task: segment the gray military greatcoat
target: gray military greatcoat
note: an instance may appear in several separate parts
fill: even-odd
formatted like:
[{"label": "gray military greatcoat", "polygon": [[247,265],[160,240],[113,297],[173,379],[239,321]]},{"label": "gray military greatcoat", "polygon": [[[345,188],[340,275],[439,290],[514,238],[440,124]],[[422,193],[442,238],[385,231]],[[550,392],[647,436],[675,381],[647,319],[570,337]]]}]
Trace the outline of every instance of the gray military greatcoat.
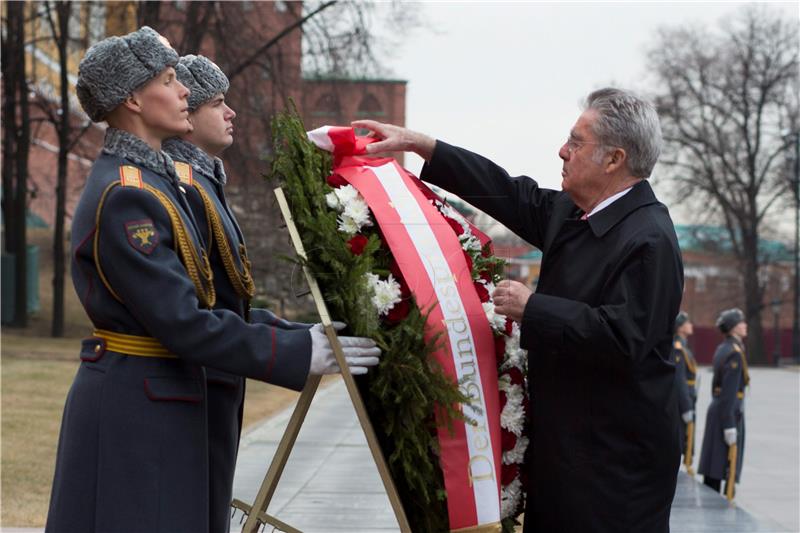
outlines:
[{"label": "gray military greatcoat", "polygon": [[[230,509],[233,482],[241,428],[245,381],[242,377],[210,367],[206,368],[208,432],[210,445],[210,505],[210,530],[214,532],[227,532],[230,522]],[[192,170],[191,176],[194,186],[184,183],[182,187],[204,242],[209,242],[206,207],[197,187],[202,188],[211,200],[213,208],[222,224],[225,237],[238,271],[245,271],[243,252],[245,244],[244,237],[235,216],[226,199],[224,188],[227,180],[222,161],[210,156],[197,146],[179,138],[175,138],[164,142],[163,149],[174,161],[189,164]],[[222,262],[220,242],[211,246],[210,261],[214,276],[213,281],[216,292],[216,309],[227,309],[255,323],[261,323],[285,329],[306,329],[312,325],[286,321],[276,316],[267,309],[251,309],[249,299],[237,293]]]},{"label": "gray military greatcoat", "polygon": [[[298,390],[303,387],[309,370],[311,341],[308,330],[285,329],[262,323],[247,323],[240,313],[225,308],[205,309],[177,251],[172,222],[164,206],[151,192],[135,187],[114,187],[106,196],[98,216],[98,206],[108,185],[119,179],[121,165],[137,167],[142,181],[169,199],[187,229],[189,241],[200,253],[204,248],[203,237],[180,188],[172,160],[129,133],[109,128],[103,153],[94,164],[72,221],[72,274],[75,288],[95,329],[153,339],[169,352],[170,357],[142,356],[109,349],[105,338],[91,335],[82,343],[81,363],[65,404],[46,531],[54,533],[206,533],[217,529],[210,524],[214,454],[221,448],[211,427],[210,413],[219,407],[207,383],[207,369],[212,368],[231,375],[248,377]],[[236,430],[226,434],[238,438],[238,420],[228,415],[240,405],[240,392],[235,393],[224,417]]]},{"label": "gray military greatcoat", "polygon": [[713,361],[712,400],[708,408],[700,459],[698,473],[713,479],[726,480],[728,473],[728,446],[724,439],[724,429],[737,428],[737,458],[736,483],[740,480],[743,462],[745,438],[744,399],[745,390],[748,380],[747,363],[743,344],[733,336],[727,336],[715,352]]},{"label": "gray military greatcoat", "polygon": [[[688,411],[695,411],[697,397],[696,369],[696,361],[692,352],[688,345],[686,339],[676,335],[673,342],[672,359],[676,367],[675,384],[678,391],[678,395],[679,413],[682,414]],[[681,420],[680,429],[680,433],[681,453],[683,454],[687,448],[686,443],[687,435],[686,424]],[[694,438],[690,448],[694,449]],[[696,420],[696,412],[695,412],[692,421]]]}]

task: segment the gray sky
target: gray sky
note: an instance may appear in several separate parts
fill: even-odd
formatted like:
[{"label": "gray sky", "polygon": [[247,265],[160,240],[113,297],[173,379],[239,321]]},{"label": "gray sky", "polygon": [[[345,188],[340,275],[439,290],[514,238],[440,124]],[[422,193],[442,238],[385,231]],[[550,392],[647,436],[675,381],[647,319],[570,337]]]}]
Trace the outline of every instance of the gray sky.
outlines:
[{"label": "gray sky", "polygon": [[[425,26],[413,30],[387,62],[396,77],[407,79],[407,126],[490,157],[512,174],[528,174],[545,187],[560,189],[561,162],[556,153],[580,113],[579,102],[591,90],[611,84],[643,92],[653,88],[653,78],[649,78],[645,53],[658,26],[695,24],[716,28],[718,21],[744,5],[732,2],[702,3],[600,3],[498,3],[439,2],[414,4]],[[798,2],[768,2],[789,17],[798,17]],[[421,169],[421,159],[408,155],[405,166],[415,173]],[[686,218],[670,206],[677,223]]]}]

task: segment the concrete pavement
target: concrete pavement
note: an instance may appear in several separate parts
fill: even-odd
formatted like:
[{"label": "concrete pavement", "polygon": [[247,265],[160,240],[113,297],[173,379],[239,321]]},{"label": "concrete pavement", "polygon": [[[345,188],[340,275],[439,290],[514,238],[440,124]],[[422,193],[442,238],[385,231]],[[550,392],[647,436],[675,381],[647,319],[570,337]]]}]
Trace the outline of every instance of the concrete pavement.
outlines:
[{"label": "concrete pavement", "polygon": [[[797,368],[752,368],[751,388],[746,401],[747,436],[742,482],[738,489],[736,505],[730,507],[723,498],[684,473],[680,475],[671,520],[671,531],[679,533],[711,532],[756,533],[800,532],[800,410],[800,373]],[[398,531],[397,525],[343,383],[338,381],[317,394],[267,513],[307,533],[376,532]],[[249,503],[253,501],[291,413],[289,409],[243,435],[234,485],[234,497]],[[701,382],[698,405],[697,451],[701,447],[706,411],[710,398],[711,374],[708,367],[700,367]],[[240,513],[232,521],[232,531],[240,531]]]},{"label": "concrete pavement", "polygon": [[[746,437],[741,482],[737,487],[736,503],[739,507],[757,515],[769,518],[792,532],[800,532],[800,366],[788,366],[780,368],[750,368],[751,382],[745,398]],[[701,382],[698,396],[695,470],[698,466],[707,409],[711,399],[712,371],[710,367],[701,367],[698,372]]]}]

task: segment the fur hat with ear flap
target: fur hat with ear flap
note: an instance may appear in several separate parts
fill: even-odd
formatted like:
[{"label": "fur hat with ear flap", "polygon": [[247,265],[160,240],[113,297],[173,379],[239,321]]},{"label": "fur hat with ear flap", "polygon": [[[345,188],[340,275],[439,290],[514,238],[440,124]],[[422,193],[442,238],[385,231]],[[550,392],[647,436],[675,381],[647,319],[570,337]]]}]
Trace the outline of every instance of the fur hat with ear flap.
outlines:
[{"label": "fur hat with ear flap", "polygon": [[176,69],[177,76],[180,82],[190,90],[188,101],[189,111],[192,112],[218,94],[226,94],[230,86],[228,78],[214,62],[201,55],[187,55],[181,57]]},{"label": "fur hat with ear flap", "polygon": [[167,67],[174,67],[180,58],[163,37],[150,27],[145,26],[122,37],[109,37],[93,45],[86,53],[80,63],[76,92],[83,109],[93,122],[100,122],[135,90],[139,88],[155,77]]},{"label": "fur hat with ear flap", "polygon": [[745,321],[744,313],[739,308],[733,308],[721,312],[716,322],[716,325],[723,334],[727,334],[738,324]]},{"label": "fur hat with ear flap", "polygon": [[684,311],[680,311],[676,317],[675,322],[674,329],[677,330],[686,323],[690,321],[689,314]]}]

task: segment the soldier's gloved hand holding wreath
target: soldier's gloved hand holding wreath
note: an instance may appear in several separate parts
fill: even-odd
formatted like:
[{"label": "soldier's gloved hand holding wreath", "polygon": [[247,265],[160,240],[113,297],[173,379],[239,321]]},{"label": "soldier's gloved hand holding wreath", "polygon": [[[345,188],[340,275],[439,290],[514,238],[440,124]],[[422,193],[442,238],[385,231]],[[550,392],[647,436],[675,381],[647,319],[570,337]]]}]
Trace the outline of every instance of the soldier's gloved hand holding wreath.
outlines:
[{"label": "soldier's gloved hand holding wreath", "polygon": [[[372,339],[361,337],[338,336],[350,371],[354,375],[362,375],[367,373],[368,368],[378,364],[381,351]],[[312,352],[309,373],[315,375],[333,374],[341,371],[336,361],[335,355],[322,325],[318,322],[310,330],[312,345]],[[342,329],[347,325],[341,322],[332,322],[333,327],[338,331]]]}]

